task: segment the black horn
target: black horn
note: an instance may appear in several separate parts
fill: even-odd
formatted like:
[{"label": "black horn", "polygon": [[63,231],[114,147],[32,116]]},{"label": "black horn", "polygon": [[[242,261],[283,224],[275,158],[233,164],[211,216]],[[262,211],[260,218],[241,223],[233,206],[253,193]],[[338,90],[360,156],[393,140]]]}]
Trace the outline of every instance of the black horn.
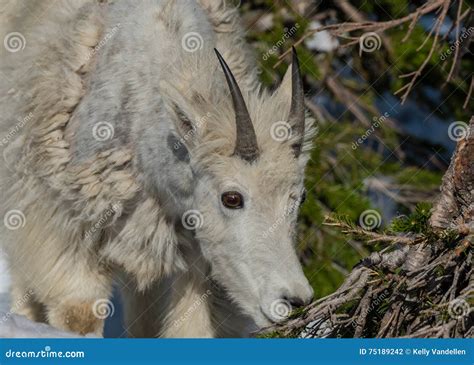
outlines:
[{"label": "black horn", "polygon": [[249,113],[246,106],[239,87],[232,73],[220,53],[215,49],[214,49],[221,65],[229,88],[233,103],[236,121],[236,142],[234,154],[249,162],[254,161],[258,155],[258,146],[255,132]]},{"label": "black horn", "polygon": [[296,157],[300,155],[304,139],[305,123],[305,113],[304,98],[303,81],[301,76],[297,54],[295,48],[292,47],[292,97],[288,122],[291,127],[293,132],[298,136],[299,140],[292,146]]}]

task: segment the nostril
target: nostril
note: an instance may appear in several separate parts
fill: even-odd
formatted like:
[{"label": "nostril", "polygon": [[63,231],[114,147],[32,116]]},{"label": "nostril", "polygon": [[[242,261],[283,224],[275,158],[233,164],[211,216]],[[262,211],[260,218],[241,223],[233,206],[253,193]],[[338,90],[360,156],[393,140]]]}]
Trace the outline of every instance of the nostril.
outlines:
[{"label": "nostril", "polygon": [[305,304],[304,300],[298,297],[284,297],[283,299],[289,302],[293,308],[298,308],[304,306]]}]

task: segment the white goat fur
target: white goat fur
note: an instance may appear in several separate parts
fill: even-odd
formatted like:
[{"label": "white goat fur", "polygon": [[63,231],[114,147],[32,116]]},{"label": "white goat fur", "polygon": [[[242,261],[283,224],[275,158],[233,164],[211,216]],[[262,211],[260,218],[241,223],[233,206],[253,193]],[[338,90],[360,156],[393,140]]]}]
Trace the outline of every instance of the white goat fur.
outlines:
[{"label": "white goat fur", "polygon": [[[2,147],[5,163],[1,168],[2,217],[12,210],[20,210],[25,216],[25,225],[17,230],[2,229],[2,235],[10,261],[13,283],[13,303],[31,289],[35,297],[18,311],[35,320],[42,320],[40,313],[45,309],[47,322],[59,328],[83,333],[94,332],[102,335],[103,323],[91,311],[94,301],[110,297],[113,278],[119,268],[134,278],[141,293],[131,293],[132,308],[148,308],[147,299],[152,303],[169,278],[177,278],[172,287],[181,295],[174,295],[160,329],[161,335],[171,337],[207,337],[244,334],[246,330],[238,328],[217,334],[209,300],[191,315],[195,319],[185,326],[172,325],[194,301],[211,289],[204,276],[194,265],[195,255],[190,253],[188,232],[181,232],[169,215],[180,216],[185,211],[153,186],[153,181],[166,182],[178,169],[157,172],[152,165],[156,152],[150,151],[153,140],[169,130],[184,138],[189,137],[177,126],[159,121],[170,120],[175,102],[188,115],[202,122],[189,143],[193,158],[217,174],[225,175],[236,138],[233,108],[225,80],[212,48],[217,48],[229,64],[243,92],[267,167],[259,183],[301,173],[305,166],[312,132],[311,119],[306,121],[305,145],[297,166],[290,163],[290,152],[272,139],[269,130],[274,121],[288,118],[291,96],[290,79],[286,76],[281,87],[273,94],[260,90],[255,65],[238,23],[237,11],[220,0],[181,1],[99,2],[84,0],[46,2],[38,0],[25,5],[11,0],[0,13],[1,35],[17,30],[25,36],[27,43],[24,51],[12,53],[2,48],[0,72],[8,81],[0,85],[0,136],[12,136]],[[145,316],[129,314],[132,335],[152,335],[158,328],[144,329],[156,312],[148,311]],[[92,134],[93,125],[101,121],[113,122],[114,137],[106,141],[97,141]],[[183,35],[195,31],[203,38],[202,49],[189,53],[181,46]],[[188,180],[177,176],[175,190],[168,195],[189,190]],[[28,121],[19,129],[17,121],[29,115]],[[90,228],[105,218],[105,224],[96,230]],[[216,228],[216,236],[223,235]]]}]

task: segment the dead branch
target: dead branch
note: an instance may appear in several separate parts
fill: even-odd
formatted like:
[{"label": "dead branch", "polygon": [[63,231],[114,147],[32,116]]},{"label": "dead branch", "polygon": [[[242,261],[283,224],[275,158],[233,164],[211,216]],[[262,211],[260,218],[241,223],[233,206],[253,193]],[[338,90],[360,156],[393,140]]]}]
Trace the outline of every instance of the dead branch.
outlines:
[{"label": "dead branch", "polygon": [[[429,1],[420,7],[413,13],[401,18],[388,21],[380,22],[367,21],[363,22],[347,22],[329,25],[314,29],[313,29],[305,34],[294,43],[295,47],[302,43],[305,39],[314,34],[328,29],[333,36],[340,37],[347,33],[362,30],[366,32],[374,32],[379,33],[413,20],[414,18],[418,18],[422,15],[429,13],[436,10],[442,6],[447,0],[436,0],[434,1]],[[291,49],[289,49],[280,56],[280,61],[273,67],[277,67],[282,61],[291,51]]]}]

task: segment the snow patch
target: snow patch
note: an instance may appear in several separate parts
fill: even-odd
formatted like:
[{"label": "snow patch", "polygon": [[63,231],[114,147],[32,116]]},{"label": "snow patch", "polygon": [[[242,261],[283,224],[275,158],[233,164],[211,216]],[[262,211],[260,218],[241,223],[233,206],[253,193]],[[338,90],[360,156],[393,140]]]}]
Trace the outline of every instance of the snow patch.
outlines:
[{"label": "snow patch", "polygon": [[[335,50],[339,47],[339,43],[338,39],[333,37],[328,31],[324,30],[324,31],[317,32],[312,35],[305,40],[305,44],[308,48],[308,49],[317,51],[322,52],[331,52]],[[313,30],[318,29],[322,27],[321,23],[317,21],[312,21],[309,26],[309,30]]]},{"label": "snow patch", "polygon": [[10,276],[8,271],[6,259],[4,251],[3,252],[0,246],[0,311],[7,312],[10,306],[9,292],[10,282]]}]

